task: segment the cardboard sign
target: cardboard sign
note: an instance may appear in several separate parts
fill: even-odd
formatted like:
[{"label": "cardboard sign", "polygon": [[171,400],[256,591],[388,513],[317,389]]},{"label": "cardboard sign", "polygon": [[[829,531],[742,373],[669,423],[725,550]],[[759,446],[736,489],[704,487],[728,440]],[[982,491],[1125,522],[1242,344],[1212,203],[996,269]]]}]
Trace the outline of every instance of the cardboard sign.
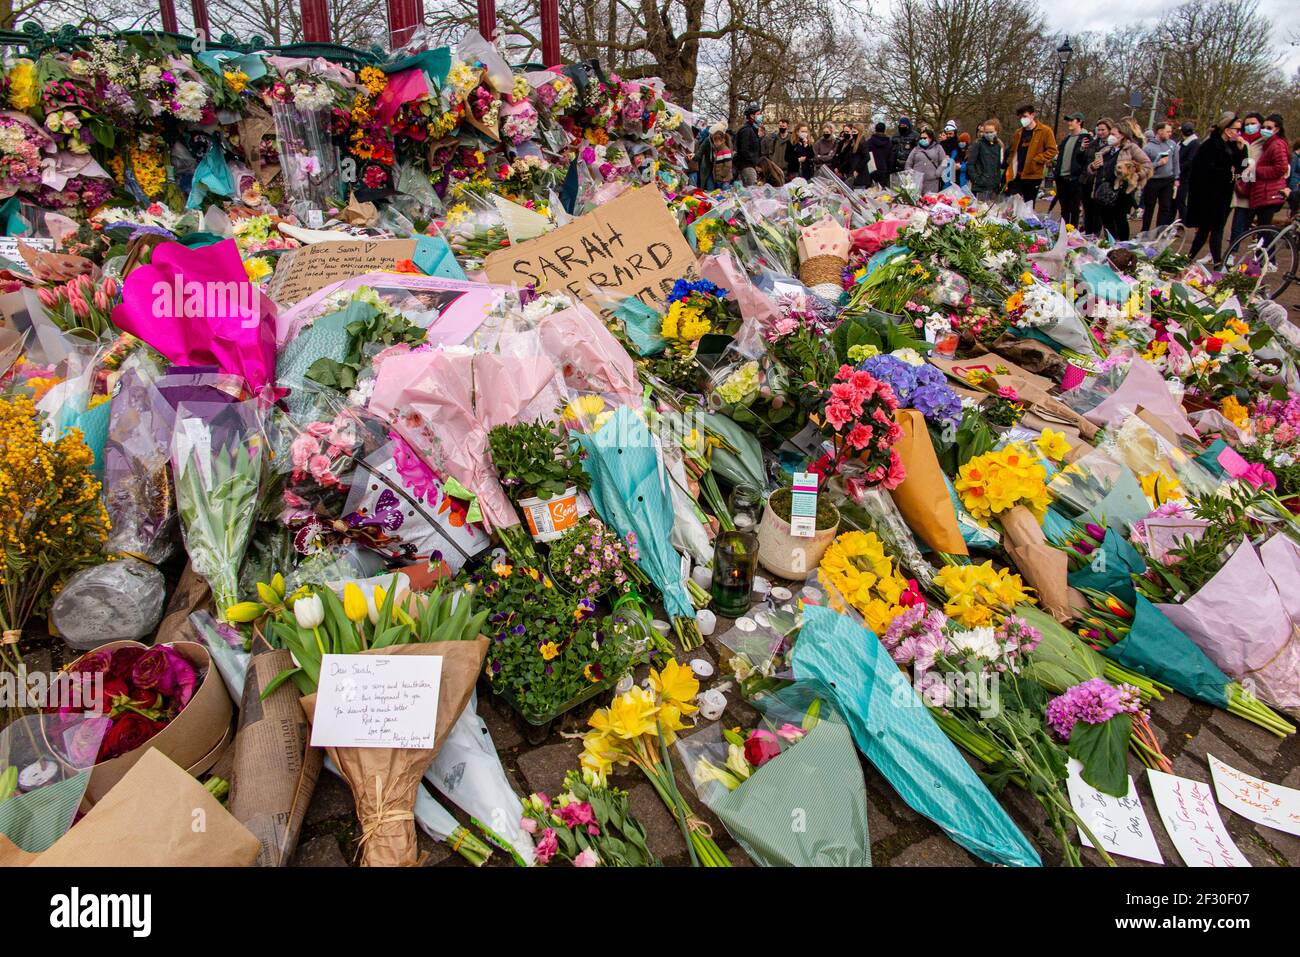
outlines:
[{"label": "cardboard sign", "polygon": [[[1128,777],[1128,791],[1122,799],[1102,793],[1086,783],[1081,777],[1082,765],[1077,759],[1070,759],[1068,771],[1067,786],[1071,803],[1075,811],[1108,853],[1162,865],[1163,859],[1131,776]],[[1081,831],[1080,842],[1089,847],[1094,846]]]},{"label": "cardboard sign", "polygon": [[630,191],[594,211],[544,235],[488,255],[483,267],[489,282],[520,286],[533,285],[537,290],[564,293],[599,311],[602,307],[593,294],[594,286],[615,297],[633,296],[659,311],[666,308],[666,298],[677,278],[697,279],[696,259],[659,192],[650,186]]},{"label": "cardboard sign", "polygon": [[325,654],[322,659],[312,727],[312,747],[431,749],[434,745],[442,664],[442,658],[437,656],[347,655]]},{"label": "cardboard sign", "polygon": [[1233,768],[1211,755],[1207,755],[1219,803],[1243,817],[1256,823],[1300,836],[1300,790],[1268,782]]},{"label": "cardboard sign", "polygon": [[1223,824],[1208,785],[1178,776],[1148,769],[1149,781],[1161,819],[1185,864],[1190,867],[1251,867],[1235,844]]},{"label": "cardboard sign", "polygon": [[416,239],[375,240],[345,240],[316,242],[285,253],[280,257],[268,288],[269,296],[282,308],[294,305],[325,286],[366,273],[393,270],[398,262],[412,257],[416,247]]}]

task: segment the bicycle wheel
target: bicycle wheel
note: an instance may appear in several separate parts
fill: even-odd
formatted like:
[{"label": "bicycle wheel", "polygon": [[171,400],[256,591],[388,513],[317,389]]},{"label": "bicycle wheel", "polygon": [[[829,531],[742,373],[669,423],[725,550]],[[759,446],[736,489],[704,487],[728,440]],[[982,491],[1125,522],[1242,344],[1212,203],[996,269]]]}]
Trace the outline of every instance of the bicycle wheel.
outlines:
[{"label": "bicycle wheel", "polygon": [[1268,226],[1254,228],[1241,236],[1231,246],[1225,261],[1229,268],[1247,268],[1251,273],[1259,276],[1258,292],[1266,298],[1276,299],[1296,281],[1300,262],[1300,251],[1297,247],[1296,233],[1294,227],[1282,228]]}]

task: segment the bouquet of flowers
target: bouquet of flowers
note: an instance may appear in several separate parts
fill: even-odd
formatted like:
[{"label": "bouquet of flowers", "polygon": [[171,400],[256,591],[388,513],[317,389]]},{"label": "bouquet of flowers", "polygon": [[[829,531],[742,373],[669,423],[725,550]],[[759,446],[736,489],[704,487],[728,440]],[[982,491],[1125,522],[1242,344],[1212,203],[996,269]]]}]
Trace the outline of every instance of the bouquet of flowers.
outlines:
[{"label": "bouquet of flowers", "polygon": [[935,577],[935,583],[947,597],[943,612],[967,628],[987,627],[998,621],[1018,604],[1028,599],[1029,591],[1024,585],[1021,578],[1004,569],[995,569],[990,560],[980,564],[957,564],[944,566]]},{"label": "bouquet of flowers", "polygon": [[105,277],[95,284],[88,275],[83,274],[62,284],[40,287],[37,294],[52,320],[67,333],[83,330],[97,339],[115,330],[111,321],[112,311],[117,303],[121,286],[112,276]]},{"label": "bouquet of flowers", "polygon": [[903,577],[899,572],[894,559],[886,551],[883,543],[874,532],[851,531],[838,536],[824,554],[818,568],[819,581],[829,590],[831,607],[841,612],[846,603],[860,614],[869,628],[880,635],[891,621],[909,607],[926,604],[916,582]]},{"label": "bouquet of flowers", "polygon": [[619,867],[654,866],[658,863],[647,847],[644,829],[632,814],[626,792],[600,783],[591,775],[571,771],[566,774],[563,792],[553,800],[543,793],[534,793],[524,800],[521,827],[536,838],[536,861],[543,866],[559,859],[576,867],[614,866]]},{"label": "bouquet of flowers", "polygon": [[8,198],[20,190],[39,183],[41,176],[41,162],[40,149],[43,139],[28,124],[9,117],[0,117],[0,198]]},{"label": "bouquet of flowers", "polygon": [[861,469],[866,483],[889,490],[897,487],[906,478],[902,462],[893,446],[903,433],[892,415],[899,405],[892,388],[867,372],[844,365],[836,372],[833,382],[823,395],[822,433],[830,442],[832,449],[810,468],[828,477],[836,475],[852,462],[854,470]]},{"label": "bouquet of flowers", "polygon": [[177,411],[172,447],[172,465],[177,501],[186,548],[195,571],[209,583],[219,615],[236,603],[238,596],[238,573],[252,530],[262,472],[264,440],[260,428],[256,405],[253,401],[221,405],[206,403],[181,404]]},{"label": "bouquet of flowers", "polygon": [[47,731],[52,740],[64,741],[64,728],[81,728],[84,710],[93,710],[108,720],[94,761],[104,762],[144,746],[186,707],[203,678],[193,664],[168,644],[159,644],[148,648],[136,645],[94,651],[81,657],[59,676],[59,682],[81,685],[83,701],[92,702],[89,708],[51,709],[46,718]]},{"label": "bouquet of flowers", "polygon": [[960,467],[954,486],[964,507],[977,519],[987,520],[1007,512],[1018,505],[1025,505],[1040,519],[1052,498],[1046,484],[1047,472],[1038,457],[1022,443],[1013,442],[1000,449],[976,456]]},{"label": "bouquet of flowers", "polygon": [[676,733],[690,726],[683,719],[699,710],[692,702],[700,688],[690,668],[670,659],[660,671],[650,670],[650,689],[635,687],[614,699],[608,707],[595,711],[587,721],[591,729],[584,735],[581,762],[584,773],[603,784],[612,767],[631,764],[641,769],[665,805],[677,820],[687,843],[693,865],[727,867],[730,863],[681,795],[674,777],[669,748],[676,739]]}]

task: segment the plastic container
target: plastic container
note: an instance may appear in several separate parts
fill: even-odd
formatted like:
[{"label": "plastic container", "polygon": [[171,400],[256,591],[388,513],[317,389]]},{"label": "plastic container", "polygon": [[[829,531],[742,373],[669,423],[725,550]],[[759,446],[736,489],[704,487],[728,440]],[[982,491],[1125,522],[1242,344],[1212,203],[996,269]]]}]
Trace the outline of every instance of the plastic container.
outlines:
[{"label": "plastic container", "polygon": [[560,495],[544,500],[534,497],[522,499],[517,503],[523,512],[525,521],[534,541],[543,543],[554,541],[562,537],[565,532],[576,525],[581,515],[578,499],[578,491],[576,487],[570,486]]}]

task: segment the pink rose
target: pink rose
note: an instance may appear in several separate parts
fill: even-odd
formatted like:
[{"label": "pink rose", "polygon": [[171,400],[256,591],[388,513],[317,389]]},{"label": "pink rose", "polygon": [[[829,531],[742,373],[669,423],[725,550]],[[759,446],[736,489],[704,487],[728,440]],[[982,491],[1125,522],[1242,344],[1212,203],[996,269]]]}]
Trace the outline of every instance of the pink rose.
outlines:
[{"label": "pink rose", "polygon": [[305,470],[312,455],[318,452],[318,443],[311,435],[304,433],[297,436],[291,444],[290,452],[294,468],[298,470]]},{"label": "pink rose", "polygon": [[327,455],[322,454],[318,454],[311,457],[308,463],[308,469],[313,479],[323,484],[333,479],[330,469],[331,462]]}]

